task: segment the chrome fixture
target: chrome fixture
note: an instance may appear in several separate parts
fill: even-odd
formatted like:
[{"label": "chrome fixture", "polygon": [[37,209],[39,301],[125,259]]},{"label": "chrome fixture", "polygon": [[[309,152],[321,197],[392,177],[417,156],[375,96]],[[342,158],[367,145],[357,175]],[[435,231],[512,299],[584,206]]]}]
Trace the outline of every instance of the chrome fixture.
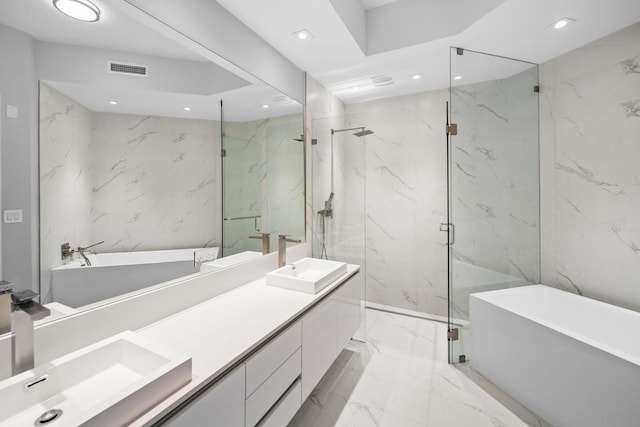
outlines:
[{"label": "chrome fixture", "polygon": [[75,19],[86,22],[97,22],[100,18],[100,9],[94,4],[88,0],[53,0],[54,7],[64,14]]},{"label": "chrome fixture", "polygon": [[72,256],[74,252],[75,251],[71,250],[70,243],[66,242],[61,245],[61,258],[63,261],[67,258]]},{"label": "chrome fixture", "polygon": [[270,233],[261,233],[261,235],[254,236],[250,236],[247,238],[252,239],[258,239],[262,240],[262,254],[265,255],[269,253],[270,251],[270,241],[269,237]]},{"label": "chrome fixture", "polygon": [[278,268],[283,267],[286,263],[286,242],[295,243],[301,243],[301,240],[289,239],[287,235],[279,235],[278,256]]},{"label": "chrome fixture", "polygon": [[40,320],[51,314],[49,310],[33,300],[39,295],[31,290],[13,292],[13,283],[5,281],[0,281],[0,334],[12,332],[12,359],[11,363],[12,375],[16,375],[27,370],[34,368],[35,353],[34,348],[34,321]]},{"label": "chrome fixture", "polygon": [[261,219],[261,215],[254,215],[252,216],[231,217],[226,217],[225,216],[224,221],[231,221],[249,219],[253,219],[254,221],[254,226],[255,230],[259,232],[261,230],[260,229],[257,222],[260,217]]},{"label": "chrome fixture", "polygon": [[355,136],[360,137],[372,134],[374,133],[373,131],[366,129],[363,125],[362,127],[358,127],[342,129],[331,129],[331,134],[332,136],[336,133],[348,131],[359,130],[359,131],[352,134]]},{"label": "chrome fixture", "polygon": [[78,252],[84,260],[85,261],[87,266],[91,266],[92,265],[90,261],[84,252],[91,248],[92,248],[105,242],[103,241],[90,245],[86,247],[79,247],[75,250],[71,252]]},{"label": "chrome fixture", "polygon": [[323,210],[318,211],[318,215],[319,214],[325,217],[332,217],[333,215],[332,202],[334,197],[334,193],[332,192],[331,191],[329,198],[325,201],[325,205]]}]

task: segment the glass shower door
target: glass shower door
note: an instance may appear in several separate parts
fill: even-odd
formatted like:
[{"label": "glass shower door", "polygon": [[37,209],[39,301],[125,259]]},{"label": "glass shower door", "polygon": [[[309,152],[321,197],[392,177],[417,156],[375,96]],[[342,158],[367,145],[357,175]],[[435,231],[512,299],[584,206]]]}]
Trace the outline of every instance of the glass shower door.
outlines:
[{"label": "glass shower door", "polygon": [[357,287],[360,291],[361,326],[354,338],[362,341],[366,340],[365,325],[365,310],[366,292],[365,283],[366,271],[365,198],[366,172],[365,155],[366,140],[368,133],[364,132],[364,117],[359,115],[315,119],[312,123],[312,179],[313,187],[311,203],[313,212],[312,231],[312,248],[314,257],[340,261],[360,265],[360,272],[349,280],[357,281]]},{"label": "glass shower door", "polygon": [[470,324],[469,319],[469,294],[540,282],[538,92],[538,66],[532,63],[451,47],[450,56],[450,95],[448,114],[450,122],[457,125],[457,135],[452,131],[447,135],[448,153],[449,304],[449,357],[451,363],[464,362],[473,356],[469,347]]},{"label": "glass shower door", "polygon": [[223,215],[222,232],[223,240],[222,255],[227,256],[246,251],[262,251],[262,242],[258,239],[249,239],[249,236],[255,236],[263,232],[263,190],[262,185],[266,172],[266,164],[262,161],[263,155],[262,144],[251,137],[250,129],[245,129],[240,124],[232,123],[226,123],[222,140],[223,153],[222,162],[222,195]]}]

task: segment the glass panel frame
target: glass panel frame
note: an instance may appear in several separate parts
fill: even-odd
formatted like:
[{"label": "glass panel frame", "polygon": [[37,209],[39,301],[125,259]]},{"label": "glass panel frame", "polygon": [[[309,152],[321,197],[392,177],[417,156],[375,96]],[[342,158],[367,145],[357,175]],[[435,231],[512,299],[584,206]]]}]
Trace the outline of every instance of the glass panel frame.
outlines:
[{"label": "glass panel frame", "polygon": [[538,65],[529,62],[452,47],[450,51],[450,87],[446,118],[457,125],[457,135],[447,135],[448,201],[449,246],[448,255],[448,329],[457,331],[458,339],[449,339],[449,363],[466,362],[470,357],[469,295],[472,293],[540,283],[540,214]]}]

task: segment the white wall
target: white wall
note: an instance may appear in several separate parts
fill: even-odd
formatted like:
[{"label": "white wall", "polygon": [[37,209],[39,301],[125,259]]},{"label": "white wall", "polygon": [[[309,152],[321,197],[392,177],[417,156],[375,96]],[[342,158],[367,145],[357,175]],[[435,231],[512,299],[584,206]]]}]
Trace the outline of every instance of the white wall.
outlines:
[{"label": "white wall", "polygon": [[[0,110],[1,132],[1,184],[2,209],[23,209],[23,222],[15,224],[2,224],[2,253],[3,279],[15,282],[17,289],[38,289],[38,227],[37,124],[37,84],[35,76],[35,42],[30,36],[0,24],[0,69],[0,92],[2,96],[2,105]],[[11,119],[6,117],[6,105],[18,106],[18,119]]]},{"label": "white wall", "polygon": [[541,65],[540,72],[542,88],[541,101],[542,282],[636,310],[640,310],[640,199],[640,22]]}]

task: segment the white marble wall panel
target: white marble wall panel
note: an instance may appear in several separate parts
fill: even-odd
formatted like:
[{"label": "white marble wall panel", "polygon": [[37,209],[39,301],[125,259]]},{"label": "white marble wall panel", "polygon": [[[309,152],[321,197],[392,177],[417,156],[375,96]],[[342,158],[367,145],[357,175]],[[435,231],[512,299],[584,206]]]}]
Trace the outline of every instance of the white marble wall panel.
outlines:
[{"label": "white marble wall panel", "polygon": [[[321,223],[317,214],[330,192],[330,130],[364,125],[375,133],[353,142],[350,133],[334,134],[334,166],[335,218],[327,220],[325,238],[329,257],[340,253],[349,240],[357,241],[358,230],[366,234],[365,271],[367,300],[379,304],[444,316],[447,312],[447,258],[446,235],[438,230],[441,223],[446,222],[446,174],[445,103],[449,97],[447,89],[356,104],[347,105],[339,115],[317,116],[312,122],[312,135],[319,143],[313,147],[313,184],[314,254],[321,254]],[[468,118],[460,126],[468,132],[457,137],[459,184],[465,184],[457,206],[461,230],[456,234],[465,236],[455,249],[458,257],[485,267],[539,280],[538,224],[538,149],[536,113],[537,107],[531,76],[525,75],[498,82],[490,82],[459,94],[459,108],[454,114]],[[315,86],[309,98],[315,103],[326,102],[326,111],[342,111],[332,108],[331,99]],[[513,95],[514,87],[519,87],[530,80],[528,103]],[[364,221],[365,231],[358,227],[358,221]],[[341,200],[341,192],[346,192],[347,200]]]},{"label": "white marble wall panel", "polygon": [[541,102],[542,169],[542,282],[640,311],[640,286],[635,282],[640,273],[640,218],[637,214],[640,207],[640,171],[638,167],[640,124],[640,23],[629,27],[563,55],[541,66],[542,97]]},{"label": "white marble wall panel", "polygon": [[[536,66],[506,79],[456,87],[452,94],[452,121],[458,123],[459,131],[457,136],[452,137],[452,216],[456,229],[455,255],[458,260],[535,283],[540,280],[539,241],[539,192],[538,131],[538,95],[533,90],[538,81]],[[505,61],[501,57],[495,61]]]},{"label": "white marble wall panel", "polygon": [[45,84],[40,84],[40,223],[41,293],[43,298],[48,299],[50,284],[50,269],[62,264],[60,245],[65,242],[87,244],[92,239],[91,222],[92,181],[90,165],[91,125],[92,121],[91,112],[73,100],[61,94]]},{"label": "white marble wall panel", "polygon": [[447,270],[446,234],[439,232],[439,224],[446,221],[446,146],[443,129],[445,102],[448,96],[447,90],[386,99],[347,106],[347,112],[364,116],[364,124],[375,133],[366,138],[366,231],[367,299],[375,303],[434,314],[446,314]]},{"label": "white marble wall panel", "polygon": [[92,146],[93,198],[92,221],[93,239],[106,240],[101,250],[111,252],[173,248],[214,246],[219,244],[220,194],[218,155],[220,149],[219,122],[210,121],[104,113],[94,113]]},{"label": "white marble wall panel", "polygon": [[40,158],[41,238],[41,294],[48,301],[50,269],[61,265],[60,245],[68,241],[73,248],[106,240],[97,250],[104,252],[114,252],[189,247],[216,246],[220,244],[221,203],[220,168],[220,122],[92,112],[42,83],[41,88]]},{"label": "white marble wall panel", "polygon": [[303,143],[295,140],[301,137],[301,115],[295,114],[248,122],[225,122],[225,142],[226,156],[223,161],[224,165],[225,192],[224,217],[229,218],[260,215],[257,221],[252,219],[228,221],[224,222],[225,241],[223,254],[228,255],[248,250],[261,251],[261,241],[247,238],[262,232],[271,233],[270,240],[271,251],[277,250],[278,234],[286,234],[298,239],[304,239],[304,157]]}]

